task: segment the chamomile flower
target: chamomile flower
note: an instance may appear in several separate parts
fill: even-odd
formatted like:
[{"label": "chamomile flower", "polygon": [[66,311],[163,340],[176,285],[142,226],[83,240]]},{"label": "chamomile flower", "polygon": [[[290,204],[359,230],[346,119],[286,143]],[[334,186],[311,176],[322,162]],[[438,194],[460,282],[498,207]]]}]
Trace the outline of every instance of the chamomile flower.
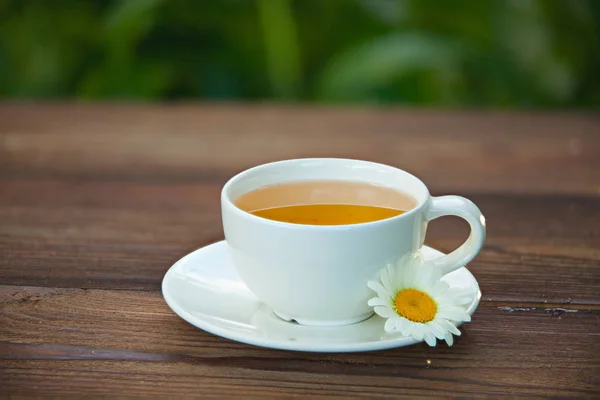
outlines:
[{"label": "chamomile flower", "polygon": [[472,296],[468,293],[451,288],[445,281],[441,280],[441,274],[438,268],[431,263],[425,262],[420,254],[403,256],[395,265],[389,265],[380,272],[380,282],[368,281],[368,287],[375,291],[378,296],[371,299],[367,302],[379,316],[387,319],[384,328],[386,332],[395,332],[406,336],[410,336],[419,341],[424,340],[430,346],[436,346],[436,339],[445,340],[450,347],[453,343],[453,335],[461,336],[461,333],[451,321],[457,322],[469,322],[471,318],[464,306],[472,300]]}]

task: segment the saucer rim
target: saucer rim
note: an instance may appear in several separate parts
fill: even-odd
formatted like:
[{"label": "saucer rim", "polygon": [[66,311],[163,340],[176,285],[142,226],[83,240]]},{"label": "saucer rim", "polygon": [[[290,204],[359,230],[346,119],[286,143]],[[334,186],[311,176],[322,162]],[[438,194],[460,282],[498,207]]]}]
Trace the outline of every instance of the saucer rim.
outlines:
[{"label": "saucer rim", "polygon": [[[220,240],[199,248],[187,254],[175,262],[165,274],[161,283],[161,290],[164,300],[174,313],[191,325],[214,335],[237,342],[270,349],[306,352],[331,353],[344,353],[376,351],[408,346],[422,342],[411,337],[402,336],[395,338],[390,337],[382,340],[350,343],[342,343],[320,344],[273,340],[274,339],[263,339],[246,335],[214,325],[209,322],[189,313],[173,299],[169,293],[168,286],[171,277],[176,273],[176,269],[189,258],[212,247],[222,247],[226,250],[226,240]],[[470,277],[477,291],[467,310],[468,315],[472,315],[478,307],[482,296],[478,281],[466,267],[462,266],[455,271],[464,270]],[[382,318],[375,314],[369,318],[352,325],[359,325],[365,323],[373,318]],[[257,299],[261,307],[278,319],[261,301]],[[422,246],[444,255],[444,253],[429,246]],[[331,329],[336,327],[321,327],[321,329]],[[454,325],[460,328],[462,322]]]}]

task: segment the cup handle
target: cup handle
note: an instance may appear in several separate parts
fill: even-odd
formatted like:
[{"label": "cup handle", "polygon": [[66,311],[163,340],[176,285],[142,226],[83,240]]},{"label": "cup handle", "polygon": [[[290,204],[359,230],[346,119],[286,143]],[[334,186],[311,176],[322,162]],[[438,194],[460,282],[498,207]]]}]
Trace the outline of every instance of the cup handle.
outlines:
[{"label": "cup handle", "polygon": [[459,247],[451,253],[435,259],[431,261],[438,267],[444,275],[453,271],[465,265],[469,262],[478,254],[482,247],[486,234],[486,225],[485,218],[477,206],[471,201],[465,198],[458,196],[448,195],[450,196],[431,197],[429,207],[424,217],[429,221],[444,216],[457,216],[466,220],[470,226],[470,234],[466,241]]}]

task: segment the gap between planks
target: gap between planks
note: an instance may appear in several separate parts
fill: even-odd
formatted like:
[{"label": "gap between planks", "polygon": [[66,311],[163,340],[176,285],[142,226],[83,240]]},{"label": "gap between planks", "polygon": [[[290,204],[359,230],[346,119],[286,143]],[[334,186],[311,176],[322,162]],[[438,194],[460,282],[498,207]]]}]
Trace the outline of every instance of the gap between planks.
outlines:
[{"label": "gap between planks", "polygon": [[[0,285],[0,308],[3,303],[38,301],[49,296],[59,295],[63,293],[83,292],[92,291],[98,292],[149,293],[158,293],[162,290],[112,288],[108,289],[60,287],[32,286]],[[485,297],[480,300],[479,306],[490,307],[497,307],[499,311],[511,312],[544,312],[556,315],[572,312],[584,312],[600,314],[600,304],[579,304],[567,302],[562,303],[554,302],[528,302],[497,300],[487,299]],[[148,315],[162,315],[165,313],[147,312]],[[136,310],[135,314],[140,314]]]}]

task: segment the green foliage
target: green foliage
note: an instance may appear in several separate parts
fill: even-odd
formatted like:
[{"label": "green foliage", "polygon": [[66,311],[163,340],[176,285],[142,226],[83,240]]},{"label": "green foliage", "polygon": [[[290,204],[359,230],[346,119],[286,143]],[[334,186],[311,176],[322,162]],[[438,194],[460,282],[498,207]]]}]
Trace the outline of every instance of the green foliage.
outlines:
[{"label": "green foliage", "polygon": [[600,2],[595,0],[321,0],[109,0],[0,0],[0,96],[4,98],[45,98],[126,99],[157,101],[174,99],[299,101],[333,103],[396,103],[438,106],[500,107],[597,107],[600,103]]},{"label": "green foliage", "polygon": [[294,98],[297,94],[300,81],[300,64],[299,47],[296,32],[297,31],[293,17],[290,0],[259,0],[258,6],[264,41],[267,65],[272,88],[275,95],[286,98]]}]

